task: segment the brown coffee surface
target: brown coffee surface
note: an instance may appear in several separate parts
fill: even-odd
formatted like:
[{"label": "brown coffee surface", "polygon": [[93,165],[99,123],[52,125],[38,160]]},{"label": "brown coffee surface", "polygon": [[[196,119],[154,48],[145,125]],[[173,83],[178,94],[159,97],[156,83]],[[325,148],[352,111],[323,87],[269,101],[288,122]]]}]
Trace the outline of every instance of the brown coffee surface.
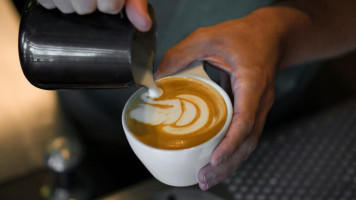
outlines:
[{"label": "brown coffee surface", "polygon": [[227,116],[227,110],[225,102],[223,98],[217,90],[211,86],[197,79],[185,77],[167,77],[156,81],[157,86],[163,90],[163,94],[160,97],[146,100],[141,96],[145,96],[145,90],[135,96],[129,104],[125,114],[126,123],[129,129],[138,140],[150,146],[162,149],[183,149],[193,147],[203,143],[207,141],[213,137],[221,130],[225,123]]}]

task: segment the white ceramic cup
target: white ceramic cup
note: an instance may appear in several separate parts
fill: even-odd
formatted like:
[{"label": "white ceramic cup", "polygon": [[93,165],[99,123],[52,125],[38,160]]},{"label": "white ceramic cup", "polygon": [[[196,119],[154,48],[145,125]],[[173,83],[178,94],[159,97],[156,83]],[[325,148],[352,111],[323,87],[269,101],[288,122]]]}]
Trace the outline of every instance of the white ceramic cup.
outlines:
[{"label": "white ceramic cup", "polygon": [[137,94],[140,94],[140,90],[147,90],[146,88],[142,88],[132,95],[125,105],[122,116],[123,127],[127,138],[130,145],[136,155],[155,178],[168,185],[175,186],[189,186],[198,183],[198,176],[199,170],[209,163],[213,151],[225,135],[230,124],[232,116],[232,105],[229,97],[223,89],[213,81],[209,79],[202,67],[198,67],[191,71],[174,75],[177,76],[181,76],[194,78],[203,81],[216,89],[222,95],[227,107],[227,116],[226,121],[222,129],[211,139],[197,146],[185,149],[173,150],[160,149],[144,144],[135,137],[128,128],[126,124],[125,114],[128,106]]}]

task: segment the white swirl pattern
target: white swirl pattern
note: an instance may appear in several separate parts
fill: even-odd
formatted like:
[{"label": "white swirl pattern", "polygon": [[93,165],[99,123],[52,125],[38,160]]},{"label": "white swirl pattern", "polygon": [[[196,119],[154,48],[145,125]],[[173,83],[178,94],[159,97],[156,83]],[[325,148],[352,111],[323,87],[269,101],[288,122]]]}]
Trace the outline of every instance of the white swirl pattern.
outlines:
[{"label": "white swirl pattern", "polygon": [[176,99],[164,100],[156,101],[149,97],[148,93],[143,93],[141,96],[142,101],[146,103],[141,104],[136,108],[129,113],[130,117],[142,123],[148,124],[154,126],[160,125],[164,125],[162,130],[168,133],[175,134],[186,134],[191,133],[205,127],[209,119],[209,110],[208,106],[204,100],[197,96],[189,94],[185,94],[177,95]]}]

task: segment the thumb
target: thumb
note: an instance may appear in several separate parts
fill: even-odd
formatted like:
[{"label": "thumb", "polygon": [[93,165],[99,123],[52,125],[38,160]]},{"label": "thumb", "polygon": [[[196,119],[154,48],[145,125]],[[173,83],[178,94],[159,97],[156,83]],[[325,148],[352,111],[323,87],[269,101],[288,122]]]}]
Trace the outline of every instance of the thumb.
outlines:
[{"label": "thumb", "polygon": [[147,4],[147,0],[127,0],[126,4],[125,6],[127,15],[132,24],[139,30],[145,32],[145,31],[149,31],[152,25],[152,22],[150,17],[148,13]]},{"label": "thumb", "polygon": [[154,78],[157,79],[175,73],[185,68],[191,63],[196,60],[205,60],[206,55],[207,51],[202,50],[206,43],[199,38],[196,34],[191,34],[186,38],[170,49],[164,54],[156,72],[155,71]]}]

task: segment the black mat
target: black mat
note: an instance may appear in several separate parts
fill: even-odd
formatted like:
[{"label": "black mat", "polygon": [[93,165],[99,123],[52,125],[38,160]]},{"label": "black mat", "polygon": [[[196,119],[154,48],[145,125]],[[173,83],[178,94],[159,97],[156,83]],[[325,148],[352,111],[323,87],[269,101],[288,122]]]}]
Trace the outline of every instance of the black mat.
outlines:
[{"label": "black mat", "polygon": [[235,173],[235,174],[222,184],[226,187],[233,200],[327,200],[356,200],[356,99],[343,105],[318,115],[287,126],[276,131],[264,133],[263,137],[258,148],[251,156]]}]

